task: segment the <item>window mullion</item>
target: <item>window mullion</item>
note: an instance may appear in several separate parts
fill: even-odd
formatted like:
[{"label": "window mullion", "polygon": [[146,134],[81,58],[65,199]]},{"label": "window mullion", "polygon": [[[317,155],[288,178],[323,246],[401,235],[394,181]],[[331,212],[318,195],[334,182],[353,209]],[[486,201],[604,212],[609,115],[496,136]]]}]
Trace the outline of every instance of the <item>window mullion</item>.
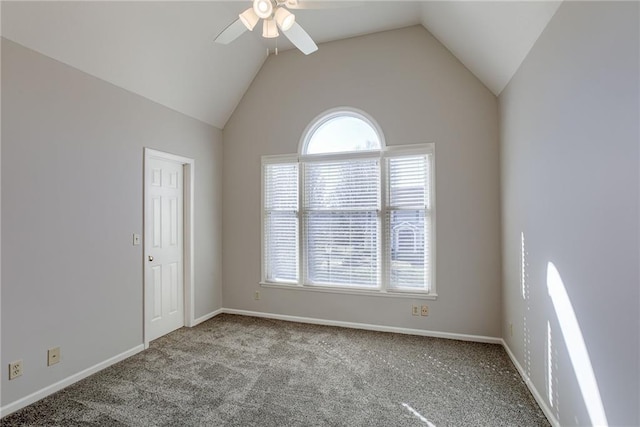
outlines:
[{"label": "window mullion", "polygon": [[381,156],[380,163],[380,205],[381,209],[379,211],[380,231],[379,242],[379,254],[381,262],[380,282],[380,289],[383,291],[387,291],[389,282],[389,270],[390,266],[388,265],[390,257],[389,254],[389,229],[387,222],[388,188],[387,173],[387,160]]},{"label": "window mullion", "polygon": [[308,283],[307,273],[306,229],[306,192],[304,191],[306,178],[306,170],[305,172],[306,164],[304,161],[299,161],[299,177],[298,181],[299,185],[298,192],[299,192],[298,203],[299,247],[299,271],[300,273],[298,285],[302,286]]}]

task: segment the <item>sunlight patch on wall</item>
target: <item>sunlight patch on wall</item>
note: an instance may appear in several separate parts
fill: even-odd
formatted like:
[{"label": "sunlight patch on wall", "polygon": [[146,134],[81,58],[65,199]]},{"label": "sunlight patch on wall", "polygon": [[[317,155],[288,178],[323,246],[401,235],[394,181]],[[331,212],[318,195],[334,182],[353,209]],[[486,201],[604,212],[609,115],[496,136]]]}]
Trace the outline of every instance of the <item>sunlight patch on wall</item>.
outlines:
[{"label": "sunlight patch on wall", "polygon": [[549,262],[547,268],[547,283],[548,293],[551,298],[561,331],[582,396],[585,405],[592,425],[597,426],[609,426],[591,362],[576,315],[560,275],[553,263]]},{"label": "sunlight patch on wall", "polygon": [[527,295],[525,283],[526,283],[526,254],[525,245],[524,234],[525,233],[521,232],[521,267],[520,265],[521,275],[520,280],[521,284],[521,288],[522,296],[523,300],[527,300]]}]

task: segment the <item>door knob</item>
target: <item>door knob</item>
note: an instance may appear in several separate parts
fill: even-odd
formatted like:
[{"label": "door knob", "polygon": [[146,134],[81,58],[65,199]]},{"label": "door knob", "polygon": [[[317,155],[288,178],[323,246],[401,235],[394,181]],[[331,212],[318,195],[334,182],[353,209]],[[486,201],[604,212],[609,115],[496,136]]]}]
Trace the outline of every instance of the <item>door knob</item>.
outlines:
[{"label": "door knob", "polygon": [[148,257],[148,261],[151,262],[154,260],[154,257],[150,255]]}]

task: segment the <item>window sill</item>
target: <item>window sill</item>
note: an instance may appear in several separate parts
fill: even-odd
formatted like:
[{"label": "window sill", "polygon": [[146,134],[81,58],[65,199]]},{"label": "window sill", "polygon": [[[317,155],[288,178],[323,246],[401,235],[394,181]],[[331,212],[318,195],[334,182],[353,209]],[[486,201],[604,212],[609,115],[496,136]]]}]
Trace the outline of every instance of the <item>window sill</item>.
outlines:
[{"label": "window sill", "polygon": [[259,285],[266,288],[288,289],[289,290],[306,291],[328,293],[344,294],[381,297],[402,298],[420,299],[425,300],[437,300],[437,294],[435,293],[397,290],[389,290],[385,291],[379,290],[371,290],[359,288],[357,289],[353,289],[338,287],[317,286],[288,284],[267,282],[260,282]]}]

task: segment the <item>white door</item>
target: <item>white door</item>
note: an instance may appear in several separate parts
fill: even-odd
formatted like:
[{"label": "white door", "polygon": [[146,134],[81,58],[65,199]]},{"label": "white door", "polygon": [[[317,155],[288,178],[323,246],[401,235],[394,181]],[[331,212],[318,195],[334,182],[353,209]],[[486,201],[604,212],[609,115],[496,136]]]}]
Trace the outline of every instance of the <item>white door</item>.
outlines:
[{"label": "white door", "polygon": [[184,326],[183,257],[183,164],[153,157],[147,160],[145,172],[146,176],[145,185],[145,320],[146,327],[144,339],[148,342]]}]

